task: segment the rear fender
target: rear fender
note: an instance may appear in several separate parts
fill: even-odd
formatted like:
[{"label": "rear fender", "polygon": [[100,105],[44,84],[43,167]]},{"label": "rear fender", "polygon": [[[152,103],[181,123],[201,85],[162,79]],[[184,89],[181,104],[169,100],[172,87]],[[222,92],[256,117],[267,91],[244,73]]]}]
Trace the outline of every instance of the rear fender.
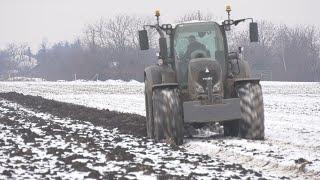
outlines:
[{"label": "rear fender", "polygon": [[247,61],[240,59],[238,60],[234,59],[236,60],[231,60],[230,62],[232,65],[232,67],[237,67],[239,64],[239,70],[238,68],[239,73],[233,73],[232,76],[233,74],[232,78],[227,78],[224,84],[224,97],[227,98],[237,97],[236,93],[235,92],[235,87],[239,85],[240,84],[247,82],[252,82],[259,83],[260,79],[257,79],[251,78],[250,67]]},{"label": "rear fender", "polygon": [[237,94],[237,92],[236,92],[239,86],[241,86],[247,83],[255,84],[259,84],[260,83],[260,79],[258,78],[244,78],[242,79],[236,79],[234,83],[234,88],[235,92],[233,93]]},{"label": "rear fender", "polygon": [[171,67],[163,65],[161,66],[153,65],[155,66],[150,66],[145,69],[144,76],[145,80],[149,81],[148,82],[148,85],[147,90],[151,93],[154,86],[158,87],[163,86],[174,86],[171,84],[177,84],[176,74],[174,70]]},{"label": "rear fender", "polygon": [[260,83],[260,79],[258,78],[243,78],[239,79],[235,79],[234,86],[235,87],[242,84],[247,83],[259,84]]},{"label": "rear fender", "polygon": [[225,98],[233,98],[238,97],[236,91],[237,87],[244,84],[250,82],[250,83],[259,84],[260,80],[261,79],[255,78],[236,78],[234,79],[227,79],[225,83],[224,91],[225,95],[224,93]]},{"label": "rear fender", "polygon": [[233,73],[235,79],[236,78],[250,78],[251,75],[249,63],[246,61],[241,59],[235,60],[237,59],[230,61],[231,64],[234,69],[231,71],[237,71]]},{"label": "rear fender", "polygon": [[152,86],[152,89],[158,89],[169,88],[173,88],[171,89],[176,88],[177,88],[179,84],[177,83],[164,83],[160,84],[156,84]]}]

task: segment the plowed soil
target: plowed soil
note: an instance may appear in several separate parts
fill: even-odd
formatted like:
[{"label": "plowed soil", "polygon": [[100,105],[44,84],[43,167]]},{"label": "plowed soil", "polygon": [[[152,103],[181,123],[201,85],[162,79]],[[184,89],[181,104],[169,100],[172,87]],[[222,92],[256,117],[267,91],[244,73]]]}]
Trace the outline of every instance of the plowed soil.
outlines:
[{"label": "plowed soil", "polygon": [[82,106],[64,103],[33,96],[26,96],[16,93],[0,93],[0,179],[10,178],[17,179],[82,179],[86,178],[101,179],[143,179],[151,177],[155,179],[237,179],[245,178],[264,179],[262,172],[244,168],[241,164],[228,163],[216,158],[187,152],[182,148],[173,148],[166,144],[153,142],[145,137],[145,131],[144,117],[139,115],[115,112],[106,110],[99,110]]},{"label": "plowed soil", "polygon": [[63,118],[67,117],[78,120],[91,122],[93,125],[105,127],[109,129],[117,128],[122,133],[134,135],[140,137],[146,136],[145,117],[136,114],[124,113],[120,113],[115,111],[103,110],[67,103],[59,102],[52,100],[45,99],[39,96],[35,96],[25,95],[18,93],[12,92],[7,93],[0,93],[0,97],[17,103],[23,105],[24,107],[31,108],[37,111],[51,114],[55,116]]}]

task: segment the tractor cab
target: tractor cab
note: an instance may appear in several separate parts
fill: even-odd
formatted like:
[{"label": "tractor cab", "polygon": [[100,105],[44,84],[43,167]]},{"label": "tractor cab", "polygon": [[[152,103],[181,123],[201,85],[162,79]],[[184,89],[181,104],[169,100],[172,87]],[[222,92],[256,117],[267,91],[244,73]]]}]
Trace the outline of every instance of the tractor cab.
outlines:
[{"label": "tractor cab", "polygon": [[218,61],[223,70],[224,69],[225,61],[225,54],[224,50],[223,37],[218,24],[211,22],[203,22],[199,23],[186,23],[177,25],[174,36],[174,44],[175,60],[175,64],[177,68],[177,72],[178,80],[181,86],[186,86],[188,78],[187,73],[189,64],[192,59],[205,58]]}]

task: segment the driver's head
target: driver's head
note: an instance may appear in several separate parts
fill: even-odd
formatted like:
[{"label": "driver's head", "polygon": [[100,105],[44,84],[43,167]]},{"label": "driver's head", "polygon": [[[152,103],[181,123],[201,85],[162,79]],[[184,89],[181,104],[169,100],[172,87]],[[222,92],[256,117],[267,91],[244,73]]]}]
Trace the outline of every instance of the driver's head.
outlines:
[{"label": "driver's head", "polygon": [[196,39],[194,35],[190,35],[188,38],[189,43],[195,42],[196,40]]}]

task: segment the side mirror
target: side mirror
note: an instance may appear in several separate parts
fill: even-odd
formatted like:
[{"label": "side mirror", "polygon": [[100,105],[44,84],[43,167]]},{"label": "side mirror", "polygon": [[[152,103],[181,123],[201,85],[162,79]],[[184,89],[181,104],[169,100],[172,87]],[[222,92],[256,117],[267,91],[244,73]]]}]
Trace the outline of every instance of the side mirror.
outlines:
[{"label": "side mirror", "polygon": [[143,50],[148,50],[149,48],[149,43],[147,30],[140,30],[139,33],[139,39],[140,49]]},{"label": "side mirror", "polygon": [[167,49],[167,42],[166,38],[162,37],[160,38],[159,39],[160,52],[159,56],[160,54],[160,58],[165,59],[167,59],[168,54]]},{"label": "side mirror", "polygon": [[259,37],[258,28],[258,24],[253,22],[251,24],[250,22],[249,28],[250,38],[250,42],[259,42]]}]

